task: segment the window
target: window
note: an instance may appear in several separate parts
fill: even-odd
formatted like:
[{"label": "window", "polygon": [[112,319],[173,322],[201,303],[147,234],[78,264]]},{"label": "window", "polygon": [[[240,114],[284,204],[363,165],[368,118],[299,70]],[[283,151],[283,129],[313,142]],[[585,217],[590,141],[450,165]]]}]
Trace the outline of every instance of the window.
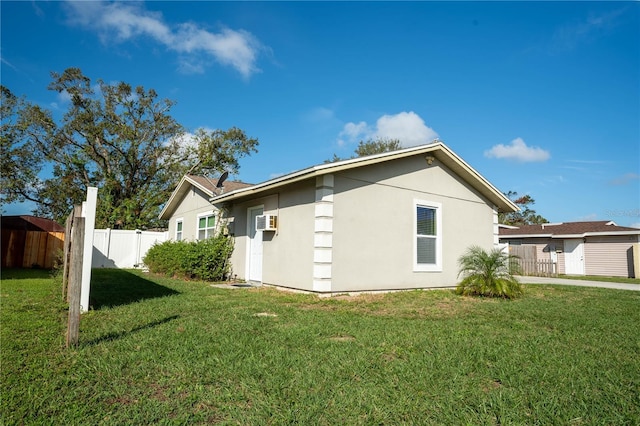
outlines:
[{"label": "window", "polygon": [[437,203],[420,201],[415,201],[415,220],[414,271],[442,271],[442,233],[441,204]]},{"label": "window", "polygon": [[175,240],[177,241],[181,241],[183,238],[183,219],[177,219],[176,222],[176,227]]},{"label": "window", "polygon": [[198,217],[198,239],[203,240],[214,236],[215,224],[215,215],[210,213]]}]

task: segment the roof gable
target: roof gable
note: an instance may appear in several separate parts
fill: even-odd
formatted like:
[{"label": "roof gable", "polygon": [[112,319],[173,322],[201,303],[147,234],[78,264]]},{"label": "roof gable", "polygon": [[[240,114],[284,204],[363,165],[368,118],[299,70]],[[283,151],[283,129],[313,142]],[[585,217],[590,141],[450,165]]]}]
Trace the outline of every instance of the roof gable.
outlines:
[{"label": "roof gable", "polygon": [[[515,212],[519,208],[507,197],[439,140],[429,144],[373,155],[318,165],[297,171],[259,184],[218,195],[214,195],[211,199],[212,204],[258,196],[266,191],[308,179],[345,170],[386,162],[418,155],[424,155],[428,162],[436,159],[446,166],[496,206],[501,212]],[[427,157],[432,157],[430,161]]]},{"label": "roof gable", "polygon": [[239,181],[224,181],[223,187],[217,187],[218,180],[209,178],[204,176],[188,175],[184,175],[171,195],[161,212],[159,218],[164,220],[168,220],[186,193],[194,186],[205,193],[208,198],[223,194],[224,192],[228,192],[251,186],[250,184]]}]

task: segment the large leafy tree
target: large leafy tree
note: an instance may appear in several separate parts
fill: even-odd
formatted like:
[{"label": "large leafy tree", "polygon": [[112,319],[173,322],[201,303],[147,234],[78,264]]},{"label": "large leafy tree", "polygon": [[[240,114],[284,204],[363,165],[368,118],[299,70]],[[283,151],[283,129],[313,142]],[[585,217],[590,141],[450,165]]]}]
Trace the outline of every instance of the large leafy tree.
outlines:
[{"label": "large leafy tree", "polygon": [[[401,143],[399,139],[380,138],[376,139],[361,140],[355,150],[353,155],[349,158],[355,158],[397,150],[401,148]],[[325,160],[325,163],[329,163],[344,160],[335,154],[332,159]]]},{"label": "large leafy tree", "polygon": [[[159,98],[154,90],[119,82],[110,84],[98,79],[95,84],[77,68],[70,68],[61,73],[53,73],[49,88],[69,98],[68,110],[60,120],[55,120],[50,111],[16,100],[5,132],[3,115],[2,143],[15,153],[18,178],[5,180],[3,159],[3,189],[8,188],[4,201],[29,200],[37,203],[36,214],[62,221],[74,205],[80,203],[85,197],[87,186],[99,187],[99,197],[96,221],[97,227],[148,228],[162,225],[157,218],[160,208],[184,173],[208,174],[226,171],[238,173],[239,159],[256,151],[258,140],[247,136],[244,131],[236,128],[208,131],[201,129],[190,135],[169,113],[175,102]],[[52,166],[52,176],[45,179],[35,177],[40,168],[46,165]],[[29,160],[29,171],[24,170],[21,159]],[[3,87],[3,97],[11,97],[9,90]]]},{"label": "large leafy tree", "polygon": [[506,225],[519,226],[523,225],[549,223],[547,219],[538,214],[531,208],[535,201],[530,195],[519,196],[516,191],[508,191],[505,195],[511,199],[521,210],[517,212],[507,213],[499,213],[499,222]]},{"label": "large leafy tree", "polygon": [[22,118],[32,107],[25,99],[16,97],[11,91],[4,86],[0,86],[1,97],[0,110],[0,116],[1,122],[0,131],[0,199],[3,204],[14,200],[24,201],[23,192],[29,192],[37,181],[37,174],[41,163],[40,159],[32,149],[25,142],[27,134],[33,129],[29,129],[28,121]]}]

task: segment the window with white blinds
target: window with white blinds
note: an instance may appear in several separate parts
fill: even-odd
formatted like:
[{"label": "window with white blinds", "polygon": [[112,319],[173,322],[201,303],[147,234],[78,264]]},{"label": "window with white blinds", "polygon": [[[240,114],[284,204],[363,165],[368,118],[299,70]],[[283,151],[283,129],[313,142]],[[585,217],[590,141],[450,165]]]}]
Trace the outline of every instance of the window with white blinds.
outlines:
[{"label": "window with white blinds", "polygon": [[415,213],[415,225],[414,270],[419,271],[442,271],[442,247],[441,204],[437,203],[422,201],[415,201],[414,209]]}]

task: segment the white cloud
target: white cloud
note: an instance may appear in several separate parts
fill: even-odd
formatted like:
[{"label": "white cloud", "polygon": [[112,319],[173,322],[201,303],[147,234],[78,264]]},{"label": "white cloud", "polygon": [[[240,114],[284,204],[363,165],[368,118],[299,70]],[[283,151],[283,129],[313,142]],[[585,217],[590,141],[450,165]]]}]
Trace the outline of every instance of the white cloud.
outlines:
[{"label": "white cloud", "polygon": [[550,157],[550,153],[542,148],[536,147],[528,147],[522,138],[517,138],[512,140],[510,145],[499,144],[484,152],[485,157],[503,159],[508,159],[523,162],[540,162],[548,160]]},{"label": "white cloud", "polygon": [[631,172],[623,175],[617,178],[613,179],[608,182],[611,185],[616,185],[616,186],[629,184],[630,183],[636,180],[640,180],[640,174],[639,174]]},{"label": "white cloud", "polygon": [[345,145],[346,143],[356,141],[360,139],[367,139],[371,137],[373,133],[369,127],[366,122],[362,121],[358,123],[350,122],[344,125],[343,130],[339,134],[338,140],[338,144],[341,146]]},{"label": "white cloud", "polygon": [[140,37],[148,37],[180,55],[180,70],[184,72],[203,72],[202,55],[206,58],[212,58],[235,69],[246,78],[259,71],[256,64],[258,54],[262,47],[259,41],[249,32],[224,28],[219,32],[210,32],[193,23],[182,23],[172,27],[165,23],[161,14],[146,10],[136,4],[128,3],[114,3],[70,1],[66,3],[70,23],[98,32],[99,36],[103,43],[114,42],[123,42]]},{"label": "white cloud", "polygon": [[552,42],[552,47],[556,50],[560,51],[573,49],[580,44],[594,40],[606,34],[618,25],[620,21],[620,17],[624,17],[627,12],[626,7],[598,15],[592,15],[581,21],[568,23],[556,29],[553,35]]},{"label": "white cloud", "polygon": [[634,222],[629,225],[629,227],[636,228],[640,228],[640,222]]},{"label": "white cloud", "polygon": [[340,133],[338,139],[339,145],[343,145],[348,142],[357,142],[361,140],[374,139],[398,139],[403,147],[409,147],[431,142],[439,136],[432,128],[427,126],[422,118],[417,114],[412,111],[410,112],[403,112],[393,115],[382,115],[376,122],[375,126],[368,125],[366,122],[362,121],[358,123],[350,122],[344,125],[343,129]]}]

